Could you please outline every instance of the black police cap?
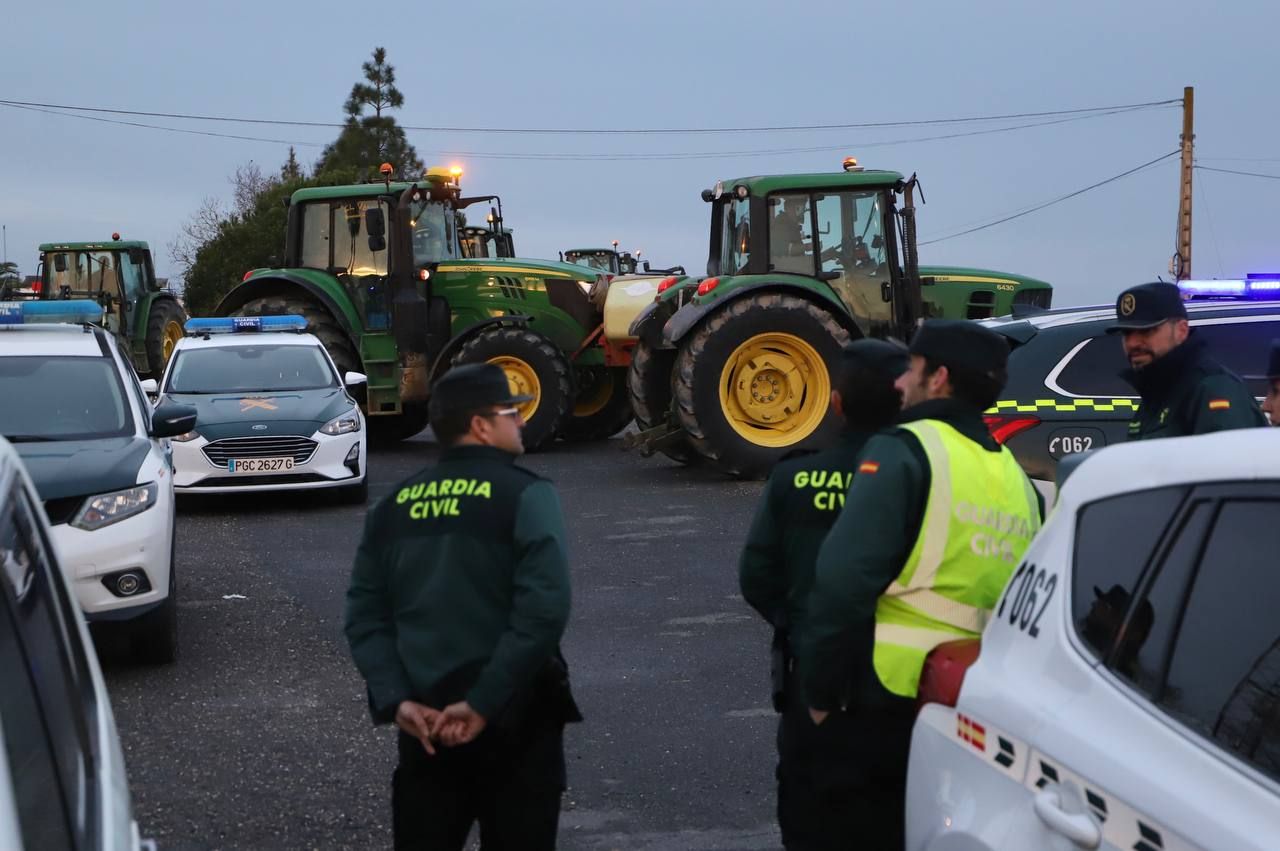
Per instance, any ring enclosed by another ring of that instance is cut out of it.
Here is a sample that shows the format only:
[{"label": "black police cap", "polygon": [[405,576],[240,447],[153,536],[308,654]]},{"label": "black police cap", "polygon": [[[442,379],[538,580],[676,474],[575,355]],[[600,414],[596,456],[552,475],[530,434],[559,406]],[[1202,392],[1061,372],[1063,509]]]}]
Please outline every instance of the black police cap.
[{"label": "black police cap", "polygon": [[1121,293],[1116,302],[1117,322],[1106,329],[1110,333],[1128,330],[1143,330],[1151,328],[1173,319],[1185,319],[1187,314],[1180,290],[1175,284],[1163,282],[1153,282],[1134,286]]},{"label": "black police cap", "polygon": [[876,371],[893,380],[907,370],[909,358],[907,348],[898,342],[878,339],[860,339],[844,345],[841,354],[841,364],[846,367],[865,367]]},{"label": "black police cap", "polygon": [[1003,336],[973,321],[959,320],[931,319],[924,322],[917,331],[910,344],[910,354],[923,356],[950,369],[988,375],[1006,367],[1009,353],[1009,344]]},{"label": "black police cap", "polygon": [[531,401],[534,397],[527,395],[514,395],[504,371],[493,363],[460,365],[451,369],[438,380],[432,389],[432,408],[444,411],[454,410],[459,411],[479,410],[487,407],[511,405]]}]

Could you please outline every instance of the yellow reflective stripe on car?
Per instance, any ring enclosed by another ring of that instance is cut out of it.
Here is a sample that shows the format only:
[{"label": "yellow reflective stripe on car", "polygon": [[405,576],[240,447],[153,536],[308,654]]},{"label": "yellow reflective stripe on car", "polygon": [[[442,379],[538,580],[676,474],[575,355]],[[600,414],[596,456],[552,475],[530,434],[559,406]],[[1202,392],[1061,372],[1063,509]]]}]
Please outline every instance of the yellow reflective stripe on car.
[{"label": "yellow reflective stripe on car", "polygon": [[1033,413],[1041,411],[1070,412],[1085,410],[1098,412],[1135,411],[1140,407],[1138,399],[1118,398],[1082,398],[1080,399],[1038,399],[1033,401],[1001,400],[984,412],[989,414],[1006,412]]}]

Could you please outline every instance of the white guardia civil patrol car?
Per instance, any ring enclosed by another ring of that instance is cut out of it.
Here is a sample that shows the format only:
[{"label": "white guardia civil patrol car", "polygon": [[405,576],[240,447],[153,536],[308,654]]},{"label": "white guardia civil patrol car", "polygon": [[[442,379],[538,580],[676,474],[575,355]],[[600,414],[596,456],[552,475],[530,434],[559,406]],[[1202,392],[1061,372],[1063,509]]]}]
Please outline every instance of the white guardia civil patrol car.
[{"label": "white guardia civil patrol car", "polygon": [[366,382],[366,376],[352,371],[341,376],[319,339],[305,332],[306,320],[300,316],[196,318],[185,323],[188,336],[177,343],[161,384],[143,383],[148,392],[159,392],[158,404],[188,404],[198,411],[199,427],[172,439],[177,493],[229,493],[263,490],[297,490],[336,487],[344,501],[363,505],[367,499],[367,430],[363,414],[346,389]]},{"label": "white guardia civil patrol car", "polygon": [[1119,851],[1179,851],[1192,848],[1257,851],[1280,846],[1280,430],[1259,428],[1107,447],[1084,459],[1062,487],[1057,505],[1007,586],[980,641],[946,644],[930,654],[921,682],[922,707],[913,734],[907,794],[907,848],[956,851],[1097,848]]},{"label": "white guardia civil patrol car", "polygon": [[108,851],[154,851],[154,843],[141,839],[133,815],[123,756],[111,707],[93,646],[76,603],[67,566],[60,567],[54,542],[37,494],[12,445],[0,437],[0,686],[0,848],[13,851],[75,848]]},{"label": "white guardia civil patrol car", "polygon": [[177,652],[174,482],[166,437],[190,431],[196,422],[194,409],[170,404],[151,409],[130,363],[118,349],[112,335],[91,323],[101,321],[102,307],[89,300],[0,302],[0,433],[15,446],[43,501],[64,568],[68,571],[81,606],[90,621],[126,621],[136,656],[147,662],[172,662]]}]

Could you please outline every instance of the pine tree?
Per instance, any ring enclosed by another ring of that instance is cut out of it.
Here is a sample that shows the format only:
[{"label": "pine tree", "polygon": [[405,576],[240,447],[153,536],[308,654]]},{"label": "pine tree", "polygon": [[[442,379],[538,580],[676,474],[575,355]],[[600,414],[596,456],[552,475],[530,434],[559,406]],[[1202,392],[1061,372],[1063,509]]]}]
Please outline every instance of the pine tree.
[{"label": "pine tree", "polygon": [[289,182],[304,178],[305,174],[296,156],[295,148],[290,145],[288,158],[281,168],[280,175],[282,181]]},{"label": "pine tree", "polygon": [[[316,167],[316,174],[336,168],[355,168],[375,176],[381,163],[389,161],[401,176],[416,176],[422,171],[422,162],[389,111],[403,107],[404,97],[395,84],[395,67],[386,62],[386,48],[378,47],[373,50],[372,60],[362,64],[365,81],[356,83],[344,105],[347,118],[339,137],[325,149]],[[366,109],[371,109],[373,114],[366,114]]]}]

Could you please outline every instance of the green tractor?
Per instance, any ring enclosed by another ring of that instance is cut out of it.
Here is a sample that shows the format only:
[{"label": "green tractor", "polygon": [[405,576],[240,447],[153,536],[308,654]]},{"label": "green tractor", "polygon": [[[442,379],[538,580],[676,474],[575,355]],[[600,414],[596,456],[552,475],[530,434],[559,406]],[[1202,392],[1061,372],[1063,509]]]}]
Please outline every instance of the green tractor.
[{"label": "green tractor", "polygon": [[121,239],[117,232],[109,242],[46,243],[39,246],[40,262],[39,278],[30,297],[42,299],[92,299],[103,307],[103,326],[117,337],[122,351],[127,352],[136,371],[143,378],[160,378],[175,346],[182,337],[187,316],[177,297],[156,278],[150,250],[146,242]]},{"label": "green tractor", "polygon": [[914,196],[916,181],[895,172],[864,170],[848,159],[843,172],[750,177],[718,183],[701,197],[712,205],[708,276],[701,279],[673,275],[656,284],[653,300],[641,309],[625,332],[618,321],[608,330],[610,345],[631,350],[628,388],[640,433],[627,438],[646,455],[658,450],[683,463],[708,462],[733,476],[762,477],[787,452],[824,444],[840,427],[829,412],[830,368],[844,342],[863,337],[907,339],[920,320],[930,317],[979,318],[1010,313],[1017,307],[1048,308],[1053,288],[1041,280],[978,269],[918,266]]},{"label": "green tractor", "polygon": [[469,199],[470,203],[493,201],[497,205],[490,207],[485,226],[466,225],[465,213],[458,212],[458,234],[461,257],[470,259],[491,258],[512,258],[516,256],[514,247],[512,231],[504,226],[500,198],[495,195]]},{"label": "green tractor", "polygon": [[496,197],[463,198],[457,173],[431,167],[421,180],[393,182],[386,166],[384,183],[298,189],[290,199],[284,266],[252,270],[216,307],[216,315],[302,314],[341,370],[366,375],[364,402],[372,437],[384,443],[419,433],[427,421],[427,404],[433,382],[454,363],[491,362],[503,367],[515,391],[535,397],[523,406],[526,448],[538,449],[556,438],[590,440],[613,436],[631,421],[631,410],[625,388],[626,359],[603,343],[601,298],[592,299],[592,292],[608,285],[604,276],[569,264],[534,260],[464,256],[459,233],[460,215],[469,205]]},{"label": "green tractor", "polygon": [[634,253],[618,250],[619,242],[613,239],[611,248],[579,248],[566,250],[560,253],[562,261],[568,263],[603,272],[612,277],[636,275],[649,275],[661,277],[672,274],[684,274],[684,269],[678,266],[664,269],[653,269],[648,261],[640,262],[641,253],[638,249]]}]

